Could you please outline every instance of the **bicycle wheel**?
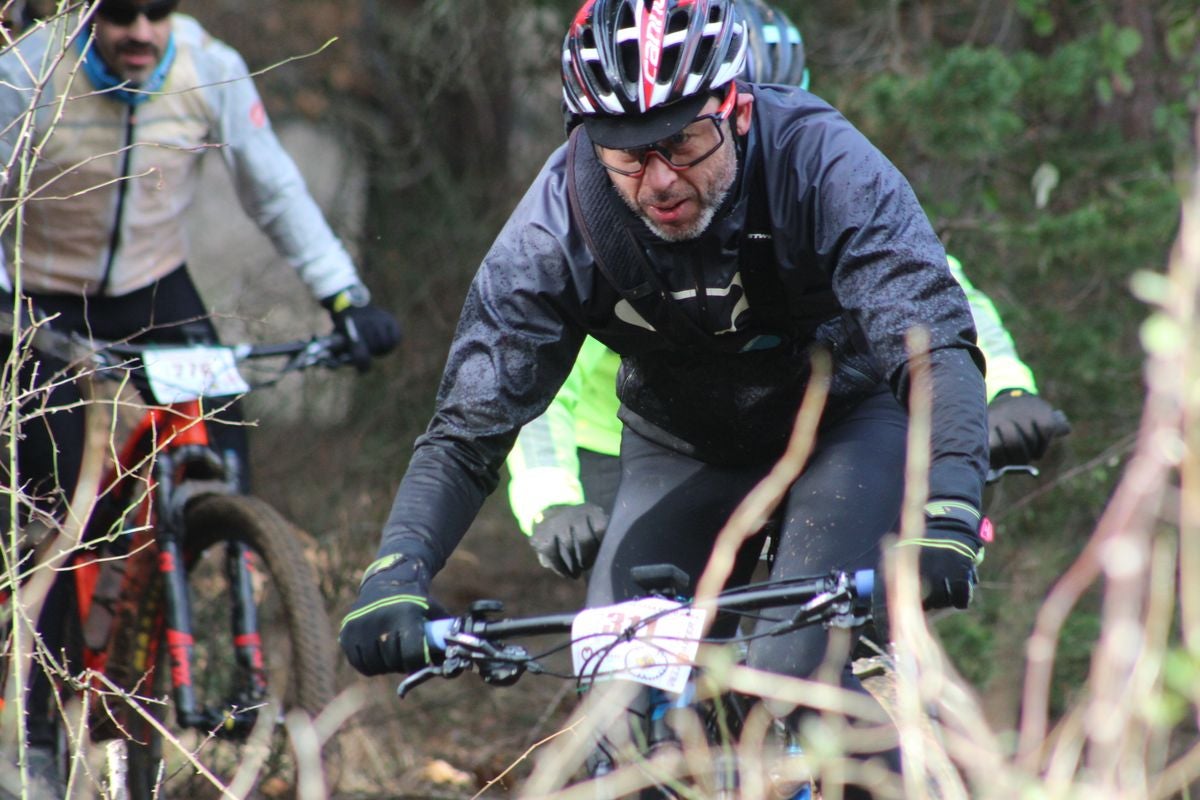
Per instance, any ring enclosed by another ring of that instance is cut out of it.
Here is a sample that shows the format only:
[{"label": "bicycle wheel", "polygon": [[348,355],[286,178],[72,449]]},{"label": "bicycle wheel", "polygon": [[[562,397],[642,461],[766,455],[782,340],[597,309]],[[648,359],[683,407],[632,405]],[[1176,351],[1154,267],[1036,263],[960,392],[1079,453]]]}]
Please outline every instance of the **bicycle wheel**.
[{"label": "bicycle wheel", "polygon": [[[242,774],[247,797],[286,797],[295,793],[298,765],[282,723],[286,713],[296,708],[316,715],[334,696],[334,639],[319,587],[296,530],[269,505],[247,496],[208,495],[191,502],[186,510],[184,551],[187,563],[194,641],[192,682],[201,708],[228,710],[247,696],[245,686],[252,680],[236,658],[232,625],[234,590],[225,564],[229,547],[247,547],[267,686],[252,731],[235,734],[219,730],[181,730],[170,703],[160,713],[178,741],[164,740],[148,721],[142,717],[128,748],[128,779],[130,800],[217,797],[222,793],[188,761],[189,752],[225,785],[234,780],[240,765],[261,762],[261,771],[253,777]],[[162,657],[154,679],[155,696],[170,696],[170,667]]]}]

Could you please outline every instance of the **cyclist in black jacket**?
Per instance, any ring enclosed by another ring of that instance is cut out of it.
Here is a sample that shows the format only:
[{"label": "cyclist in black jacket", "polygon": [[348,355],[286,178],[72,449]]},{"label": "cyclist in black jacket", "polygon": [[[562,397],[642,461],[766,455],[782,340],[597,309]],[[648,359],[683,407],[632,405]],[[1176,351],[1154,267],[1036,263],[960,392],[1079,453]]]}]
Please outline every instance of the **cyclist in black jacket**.
[{"label": "cyclist in black jacket", "polygon": [[[818,347],[833,355],[834,369],[815,453],[788,496],[775,568],[776,576],[878,565],[880,537],[896,528],[901,498],[910,374],[904,337],[916,325],[930,332],[933,432],[927,523],[920,560],[928,607],[967,607],[981,550],[979,509],[987,458],[985,390],[971,313],[939,242],[905,178],[840,113],[804,89],[740,83],[747,34],[731,0],[589,0],[574,19],[564,42],[562,60],[565,102],[584,122],[550,157],[486,255],[467,296],[428,430],[419,440],[382,535],[379,557],[365,572],[358,600],[342,623],[341,643],[352,664],[364,674],[414,670],[428,662],[421,623],[429,606],[429,586],[498,481],[498,471],[520,428],[543,411],[570,370],[584,336],[590,334],[623,356],[618,385],[623,423],[622,478],[614,511],[588,586],[589,606],[634,596],[628,572],[635,563],[673,562],[697,578],[723,521],[784,450]],[[825,632],[812,629],[752,643],[749,663],[778,673],[808,675],[823,656]],[[749,542],[731,580],[747,581],[762,542]]]}]

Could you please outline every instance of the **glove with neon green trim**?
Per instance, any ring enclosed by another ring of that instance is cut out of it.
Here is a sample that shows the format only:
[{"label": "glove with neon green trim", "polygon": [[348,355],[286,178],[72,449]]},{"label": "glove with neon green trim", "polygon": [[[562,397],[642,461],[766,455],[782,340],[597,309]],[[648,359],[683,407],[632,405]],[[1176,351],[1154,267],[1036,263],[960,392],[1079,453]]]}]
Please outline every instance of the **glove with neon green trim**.
[{"label": "glove with neon green trim", "polygon": [[950,608],[965,609],[969,606],[977,580],[977,568],[984,556],[983,542],[978,533],[981,517],[979,512],[966,503],[947,501],[934,501],[926,505],[926,536],[911,543],[921,547],[919,567],[923,588],[923,607],[927,610]]},{"label": "glove with neon green trim", "polygon": [[351,665],[364,675],[370,676],[388,673],[412,673],[432,663],[425,636],[424,623],[431,604],[428,594],[429,570],[422,561],[400,554],[381,557],[365,570],[357,600],[342,621],[339,642]]}]

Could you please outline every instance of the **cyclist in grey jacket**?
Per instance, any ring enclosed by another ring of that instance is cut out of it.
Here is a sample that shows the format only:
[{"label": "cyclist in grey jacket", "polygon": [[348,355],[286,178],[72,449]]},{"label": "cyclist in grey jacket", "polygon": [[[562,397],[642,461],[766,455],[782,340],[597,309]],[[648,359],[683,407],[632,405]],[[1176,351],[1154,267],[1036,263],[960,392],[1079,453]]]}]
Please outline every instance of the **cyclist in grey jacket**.
[{"label": "cyclist in grey jacket", "polygon": [[[215,330],[187,272],[186,214],[197,189],[202,155],[215,148],[231,171],[242,205],[331,314],[336,328],[353,335],[360,364],[395,347],[400,332],[392,315],[372,303],[345,248],[328,226],[290,157],[278,142],[241,56],[203,30],[193,18],[174,12],[179,0],[102,0],[39,25],[0,57],[0,153],[4,195],[21,203],[22,217],[5,232],[6,270],[0,270],[0,290],[18,289],[42,314],[59,316],[51,325],[113,339],[177,341],[187,337],[215,340]],[[69,496],[77,468],[72,452],[80,434],[78,415],[56,414],[48,437],[36,431],[26,447],[21,471],[38,482],[39,491]],[[235,451],[245,449],[240,430],[220,425]],[[74,390],[65,386],[51,404],[69,406]],[[66,452],[53,459],[54,447]]]},{"label": "cyclist in grey jacket", "polygon": [[[570,27],[563,49],[564,93],[569,107],[585,119],[568,144],[553,153],[487,253],[466,299],[429,428],[419,440],[384,529],[378,559],[367,568],[356,604],[342,623],[341,643],[352,664],[366,674],[417,669],[428,661],[421,622],[429,605],[429,580],[445,563],[489,492],[519,429],[544,410],[569,372],[587,333],[621,355],[622,477],[615,508],[588,586],[588,605],[600,605],[636,595],[629,567],[669,561],[696,578],[726,517],[783,451],[810,376],[813,349],[828,351],[835,364],[815,454],[789,494],[774,576],[878,565],[880,538],[895,527],[901,498],[910,374],[905,337],[917,325],[929,331],[934,416],[927,525],[920,558],[929,607],[967,607],[981,546],[979,507],[987,461],[985,385],[970,310],[938,240],[906,180],[837,110],[802,89],[738,83],[745,53],[745,29],[730,0],[597,0],[585,4]],[[749,663],[781,674],[808,674],[821,662],[825,632],[811,629],[752,642]],[[747,544],[731,580],[747,581],[762,541]]]},{"label": "cyclist in grey jacket", "polygon": [[[396,346],[400,329],[390,313],[372,304],[351,260],[308,193],[296,167],[274,135],[262,103],[240,55],[205,32],[194,19],[174,12],[179,0],[97,0],[45,21],[0,56],[0,186],[21,211],[5,237],[7,269],[0,270],[0,302],[7,311],[30,305],[56,328],[109,339],[157,342],[216,341],[216,331],[186,269],[185,214],[196,192],[201,155],[216,148],[231,171],[243,206],[330,313],[335,327],[351,338],[359,367]],[[23,364],[21,377],[32,398],[17,414],[45,407],[47,412],[23,427],[16,476],[4,475],[4,487],[21,486],[42,514],[61,514],[77,480],[83,440],[78,388],[53,378],[61,365],[32,359]],[[38,671],[30,704],[30,743],[53,749],[45,677]],[[237,455],[236,473],[246,485],[244,426],[212,425],[218,448]],[[0,331],[0,354],[12,351],[11,332]],[[217,416],[236,424],[241,416],[235,405]],[[55,615],[59,588],[47,600],[44,615]]]}]

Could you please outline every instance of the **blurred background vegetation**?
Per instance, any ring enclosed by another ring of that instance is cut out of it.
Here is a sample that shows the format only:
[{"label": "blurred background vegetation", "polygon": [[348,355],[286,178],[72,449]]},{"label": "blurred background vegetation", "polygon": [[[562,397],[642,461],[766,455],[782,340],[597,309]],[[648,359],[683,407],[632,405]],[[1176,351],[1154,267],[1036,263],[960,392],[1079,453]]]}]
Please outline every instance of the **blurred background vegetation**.
[{"label": "blurred background vegetation", "polygon": [[[1138,328],[1147,313],[1128,288],[1135,271],[1162,271],[1178,225],[1180,187],[1193,161],[1193,124],[1200,96],[1200,4],[1195,0],[776,0],[799,25],[807,45],[813,90],[839,108],[909,176],[949,251],[961,257],[972,280],[994,298],[1044,394],[1070,415],[1075,431],[1047,458],[1041,478],[1010,477],[988,498],[999,539],[989,550],[980,600],[975,610],[939,621],[938,629],[957,665],[978,689],[996,724],[1011,724],[1018,713],[1022,650],[1040,600],[1092,531],[1131,450],[1144,390]],[[371,165],[368,221],[359,245],[365,273],[378,298],[402,317],[408,337],[402,351],[355,384],[350,422],[318,437],[268,427],[256,440],[260,491],[328,545],[330,602],[338,618],[349,602],[359,568],[372,556],[394,489],[432,405],[434,389],[466,286],[486,248],[546,155],[563,139],[558,106],[558,48],[575,0],[301,0],[248,4],[240,0],[212,0],[187,6],[216,34],[241,50],[254,69],[329,47],[264,74],[259,80],[275,120],[302,116],[329,127]],[[441,582],[452,599],[502,595],[514,607],[571,596],[560,585],[519,597],[531,580],[552,579],[513,543],[517,534],[498,495],[463,546],[484,563],[451,568]],[[1083,683],[1098,625],[1095,603],[1077,608],[1066,629],[1058,661],[1059,704]],[[488,562],[488,547],[509,551],[498,565]]]}]

